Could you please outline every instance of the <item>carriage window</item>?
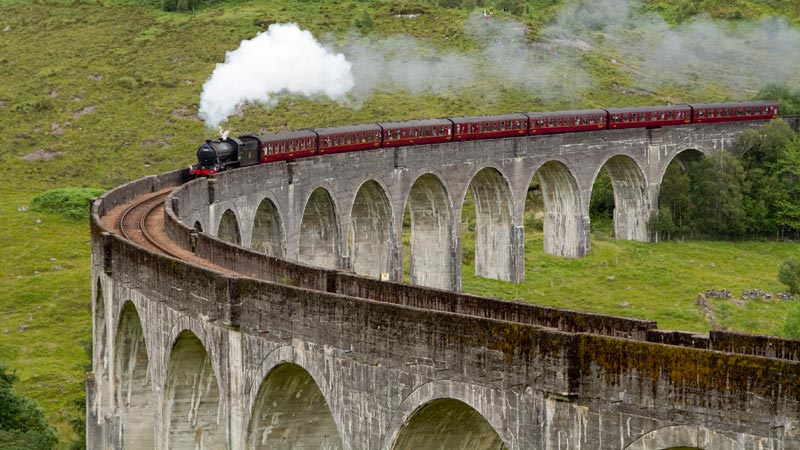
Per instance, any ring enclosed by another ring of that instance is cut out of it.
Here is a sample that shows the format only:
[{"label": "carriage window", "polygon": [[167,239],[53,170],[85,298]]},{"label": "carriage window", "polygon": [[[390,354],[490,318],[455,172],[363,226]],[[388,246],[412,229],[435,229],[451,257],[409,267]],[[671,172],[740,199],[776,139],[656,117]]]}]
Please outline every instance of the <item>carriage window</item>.
[{"label": "carriage window", "polygon": [[505,121],[501,121],[500,124],[500,130],[505,130],[506,128],[506,123]]}]

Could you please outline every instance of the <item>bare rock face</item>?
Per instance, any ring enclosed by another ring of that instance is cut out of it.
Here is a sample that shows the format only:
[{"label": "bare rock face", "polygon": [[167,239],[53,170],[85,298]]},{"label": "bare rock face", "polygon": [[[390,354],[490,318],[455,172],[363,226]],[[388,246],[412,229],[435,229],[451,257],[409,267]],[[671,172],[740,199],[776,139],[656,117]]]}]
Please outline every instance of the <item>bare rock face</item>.
[{"label": "bare rock face", "polygon": [[27,161],[42,160],[49,160],[58,155],[60,152],[53,152],[43,149],[39,149],[31,153],[19,158]]}]

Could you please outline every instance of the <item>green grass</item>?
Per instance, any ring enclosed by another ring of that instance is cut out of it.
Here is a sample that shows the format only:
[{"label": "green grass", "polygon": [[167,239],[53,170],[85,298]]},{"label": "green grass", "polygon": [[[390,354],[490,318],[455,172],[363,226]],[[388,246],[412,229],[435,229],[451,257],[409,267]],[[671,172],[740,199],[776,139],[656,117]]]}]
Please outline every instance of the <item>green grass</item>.
[{"label": "green grass", "polygon": [[15,387],[21,393],[36,399],[45,410],[49,421],[58,427],[62,440],[69,439],[72,434],[65,421],[76,413],[73,402],[84,394],[83,376],[88,359],[84,350],[91,339],[91,326],[89,270],[89,238],[85,221],[76,222],[54,214],[29,211],[21,212],[17,208],[30,204],[31,192],[20,192],[5,188],[0,191],[3,200],[0,204],[0,222],[5,226],[0,241],[4,252],[0,263],[0,358],[16,370],[19,380]]},{"label": "green grass", "polygon": [[[83,370],[88,361],[83,347],[91,340],[89,246],[88,223],[30,209],[34,196],[59,188],[111,188],[133,179],[190,165],[197,143],[214,135],[195,117],[203,84],[228,51],[275,22],[294,22],[326,42],[342,43],[366,9],[374,22],[370,38],[409,35],[443,52],[472,53],[480,45],[465,38],[463,24],[471,10],[446,10],[417,1],[336,2],[306,1],[216,2],[195,12],[175,14],[127,1],[0,0],[0,162],[5,169],[0,190],[0,249],[0,355],[20,377],[17,390],[38,400],[60,432],[62,449],[72,437],[66,419],[76,413],[71,401],[83,395]],[[594,239],[589,257],[577,260],[541,256],[541,236],[529,231],[525,285],[471,279],[472,267],[464,267],[466,291],[565,307],[656,319],[662,327],[704,331],[709,327],[693,302],[700,291],[710,288],[781,290],[775,278],[780,260],[796,250],[796,245],[769,243],[688,243],[651,245]],[[571,97],[547,96],[493,78],[487,62],[475,84],[455,93],[425,93],[414,96],[383,87],[358,105],[287,96],[271,110],[251,105],[224,125],[234,133],[443,116],[569,108],[719,100],[729,94],[720,88],[691,91],[698,86],[665,87],[648,94],[619,88],[637,88],[635,68],[613,63],[614,51],[600,46],[586,53],[564,49],[594,81],[594,88]],[[742,307],[713,302],[725,325],[740,330],[779,333],[787,307],[784,303],[753,301]],[[740,9],[744,17],[760,17],[771,11],[787,14],[796,24],[800,13],[787,2],[738,0],[729,8],[720,0],[702,2],[715,16],[724,17],[732,7]],[[531,27],[532,37],[557,14],[558,1],[533,0],[521,22]],[[663,12],[674,23],[675,7],[661,0],[648,2],[646,7]],[[421,12],[415,20],[396,18],[394,13]]]},{"label": "green grass", "polygon": [[[658,321],[659,328],[708,332],[711,326],[696,302],[699,295],[709,289],[730,289],[734,298],[741,297],[743,291],[758,289],[776,294],[787,289],[776,280],[777,268],[785,258],[798,253],[797,243],[676,242],[652,244],[593,237],[591,251],[586,257],[577,259],[563,258],[542,254],[542,233],[526,231],[525,282],[520,285],[474,277],[474,265],[466,264],[462,267],[464,291],[471,293],[509,299],[519,299],[540,304]],[[747,332],[782,335],[783,322],[793,303],[774,299],[748,300],[741,305],[729,300],[712,300],[715,318],[722,327]],[[465,249],[475,244],[467,235],[462,243]]]}]

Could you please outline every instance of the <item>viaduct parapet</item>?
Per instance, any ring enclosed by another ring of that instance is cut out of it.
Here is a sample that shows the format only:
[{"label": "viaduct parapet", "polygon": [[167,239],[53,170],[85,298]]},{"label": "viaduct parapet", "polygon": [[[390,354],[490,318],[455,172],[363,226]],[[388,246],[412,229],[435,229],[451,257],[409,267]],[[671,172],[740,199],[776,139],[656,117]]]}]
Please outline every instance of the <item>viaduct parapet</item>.
[{"label": "viaduct parapet", "polygon": [[[87,441],[89,448],[156,449],[543,449],[658,450],[685,447],[708,450],[800,449],[800,342],[725,332],[702,335],[658,330],[654,322],[570,311],[479,297],[428,287],[397,284],[402,274],[401,223],[406,201],[412,214],[412,282],[456,290],[460,285],[460,209],[470,188],[478,217],[476,267],[482,276],[521,281],[524,199],[532,178],[538,177],[545,201],[545,253],[580,257],[589,250],[588,207],[592,182],[604,166],[612,178],[617,208],[615,230],[621,238],[648,240],[647,217],[657,206],[658,186],[669,162],[682,152],[729,149],[742,129],[740,123],[649,130],[615,131],[379,150],[260,166],[188,182],[183,171],[140,179],[111,191],[92,204],[93,371],[87,381]],[[228,275],[154,253],[115,235],[102,219],[110,210],[143,194],[182,184],[165,204],[166,232],[179,246],[237,276]]]}]

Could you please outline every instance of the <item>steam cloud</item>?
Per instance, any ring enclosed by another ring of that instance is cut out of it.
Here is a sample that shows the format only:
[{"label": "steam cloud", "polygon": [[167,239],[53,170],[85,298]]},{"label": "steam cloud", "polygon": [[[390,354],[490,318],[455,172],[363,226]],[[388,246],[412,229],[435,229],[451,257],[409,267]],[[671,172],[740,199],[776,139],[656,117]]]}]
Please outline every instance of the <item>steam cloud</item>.
[{"label": "steam cloud", "polygon": [[729,22],[712,19],[704,15],[696,16],[676,27],[672,27],[656,14],[640,13],[637,2],[626,0],[601,0],[593,1],[577,0],[566,5],[560,12],[558,20],[543,32],[546,37],[553,40],[566,39],[580,39],[614,54],[616,63],[638,82],[636,88],[654,90],[667,86],[678,86],[696,94],[714,87],[723,87],[732,98],[743,98],[768,82],[779,82],[794,87],[800,86],[800,31],[791,28],[784,18],[771,17],[756,21],[741,21]]},{"label": "steam cloud", "polygon": [[307,31],[302,31],[296,24],[273,24],[266,31],[249,40],[242,41],[238,49],[227,53],[225,62],[217,65],[208,81],[204,84],[200,102],[199,114],[208,127],[216,127],[244,103],[270,104],[274,95],[283,92],[299,93],[305,95],[326,95],[332,98],[340,97],[353,87],[351,65],[342,54],[334,54],[327,50]]},{"label": "steam cloud", "polygon": [[540,40],[532,41],[524,24],[503,17],[499,12],[487,19],[481,11],[473,13],[466,22],[461,39],[467,39],[475,50],[468,53],[435,51],[414,38],[399,35],[375,39],[354,34],[339,44],[329,37],[329,47],[339,46],[343,54],[333,54],[295,25],[274,25],[251,41],[243,41],[239,49],[229,53],[204,86],[200,112],[208,126],[216,126],[244,102],[272,103],[275,94],[286,91],[308,95],[323,94],[358,105],[380,89],[400,94],[430,93],[458,96],[465,89],[482,89],[488,102],[498,86],[523,90],[544,101],[583,104],[594,89],[609,89],[590,74],[586,52],[591,50],[617,69],[610,76],[616,89],[648,95],[674,91],[677,86],[686,98],[677,101],[695,101],[710,89],[717,95],[735,99],[747,98],[767,82],[781,82],[792,88],[800,88],[800,33],[781,18],[768,18],[758,21],[725,22],[699,15],[674,28],[657,15],[643,13],[635,0],[567,0],[553,23],[539,31]]}]

